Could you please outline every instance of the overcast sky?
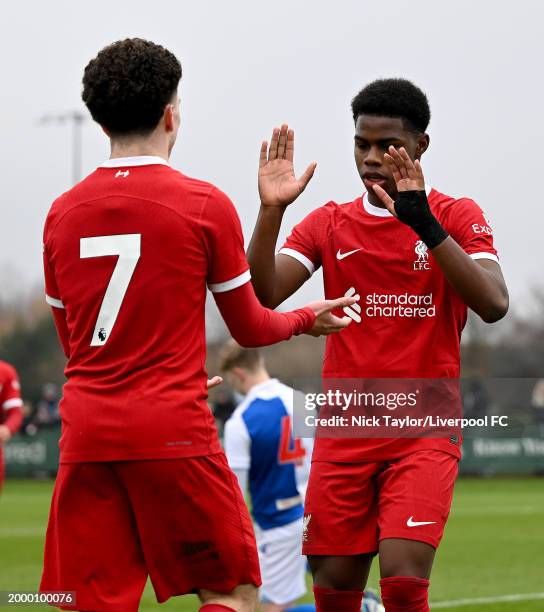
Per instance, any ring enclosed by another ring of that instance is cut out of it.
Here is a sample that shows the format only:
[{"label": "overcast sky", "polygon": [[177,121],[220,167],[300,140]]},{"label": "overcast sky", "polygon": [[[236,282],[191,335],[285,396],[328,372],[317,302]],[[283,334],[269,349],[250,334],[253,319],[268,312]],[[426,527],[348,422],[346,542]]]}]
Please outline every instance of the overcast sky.
[{"label": "overcast sky", "polygon": [[[141,36],[162,44],[178,55],[182,63],[182,130],[171,162],[185,173],[214,182],[230,195],[240,213],[247,243],[258,211],[256,172],[259,145],[274,126],[286,121],[296,129],[296,167],[299,174],[312,159],[318,162],[317,174],[302,197],[292,205],[284,221],[284,233],[307,213],[328,200],[349,201],[361,193],[362,187],[353,162],[353,127],[349,106],[351,98],[363,85],[377,77],[400,76],[412,79],[427,93],[431,104],[430,147],[422,162],[429,184],[450,195],[472,197],[486,210],[493,223],[503,268],[515,306],[526,304],[530,286],[544,283],[541,252],[544,213],[541,193],[544,89],[542,73],[544,8],[540,0],[454,0],[448,2],[432,0],[369,2],[362,0],[275,0],[271,2],[207,0],[182,1],[96,0],[91,2],[22,0],[3,4],[0,44],[2,63],[2,97],[0,103],[2,201],[0,273],[3,294],[41,282],[41,231],[51,200],[71,186],[71,138],[68,126],[39,126],[41,115],[84,108],[80,99],[82,69],[101,47],[119,38]],[[97,126],[89,120],[83,130],[83,172],[89,173],[108,156],[107,142]],[[290,302],[298,304],[321,294],[319,279],[315,279]]]}]

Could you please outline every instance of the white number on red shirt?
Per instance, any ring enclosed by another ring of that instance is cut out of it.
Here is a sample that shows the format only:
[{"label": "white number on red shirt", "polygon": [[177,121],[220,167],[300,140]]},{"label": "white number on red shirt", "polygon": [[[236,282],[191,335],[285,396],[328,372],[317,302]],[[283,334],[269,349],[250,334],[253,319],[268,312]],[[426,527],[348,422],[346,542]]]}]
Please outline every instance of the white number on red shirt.
[{"label": "white number on red shirt", "polygon": [[118,260],[113,272],[102,302],[91,340],[91,346],[103,346],[107,341],[114,326],[127,290],[141,253],[141,234],[127,234],[84,238],[80,239],[80,258],[91,258],[109,256],[118,256]]}]

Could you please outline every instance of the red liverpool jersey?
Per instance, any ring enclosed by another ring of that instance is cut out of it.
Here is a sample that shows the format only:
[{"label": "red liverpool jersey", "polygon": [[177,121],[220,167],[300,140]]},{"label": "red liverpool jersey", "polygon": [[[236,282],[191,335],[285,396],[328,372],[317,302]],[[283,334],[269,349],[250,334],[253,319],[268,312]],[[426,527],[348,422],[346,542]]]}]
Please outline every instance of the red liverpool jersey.
[{"label": "red liverpool jersey", "polygon": [[213,291],[228,291],[250,281],[239,219],[229,198],[212,185],[183,175],[156,156],[112,159],[55,201],[47,217],[44,233],[44,258],[47,302],[65,313],[68,338],[67,380],[60,407],[63,429],[60,444],[62,462],[103,461],[195,456],[220,451],[214,420],[207,404],[204,313],[207,286]]},{"label": "red liverpool jersey", "polygon": [[[339,205],[333,201],[315,210],[294,228],[280,252],[296,258],[312,273],[322,265],[326,297],[359,294],[359,302],[343,310],[354,322],[341,333],[328,336],[323,367],[324,378],[458,378],[460,371],[460,336],[467,319],[467,307],[448,282],[425,245],[413,230],[395,218],[385,209],[372,205],[365,194],[352,202]],[[485,258],[498,261],[489,221],[476,203],[468,198],[454,199],[433,189],[428,192],[429,204],[434,215],[457,243],[474,259]],[[459,448],[447,439],[346,439],[316,438],[314,460],[341,461],[372,461],[397,457],[422,448],[438,448],[459,456]]]},{"label": "red liverpool jersey", "polygon": [[[0,361],[0,424],[5,423],[8,417],[9,411],[16,408],[19,412],[23,405],[23,402],[21,398],[20,385],[17,373],[15,369],[5,361]],[[21,418],[17,420],[17,430],[19,426]]]}]

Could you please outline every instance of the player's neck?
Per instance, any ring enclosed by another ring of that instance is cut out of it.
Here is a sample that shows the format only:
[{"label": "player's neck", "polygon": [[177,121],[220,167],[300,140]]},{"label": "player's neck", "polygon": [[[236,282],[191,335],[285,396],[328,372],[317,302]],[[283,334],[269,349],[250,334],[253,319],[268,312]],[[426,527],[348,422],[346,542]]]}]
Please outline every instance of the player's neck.
[{"label": "player's neck", "polygon": [[270,380],[270,377],[267,371],[259,371],[246,380],[246,395],[253,388]]},{"label": "player's neck", "polygon": [[368,202],[372,205],[376,207],[385,209],[385,205],[380,201],[376,194],[369,191],[368,193],[367,191],[367,196]]},{"label": "player's neck", "polygon": [[170,152],[168,142],[152,138],[121,140],[111,139],[111,152],[110,159],[129,157],[152,156],[159,157],[168,161]]}]

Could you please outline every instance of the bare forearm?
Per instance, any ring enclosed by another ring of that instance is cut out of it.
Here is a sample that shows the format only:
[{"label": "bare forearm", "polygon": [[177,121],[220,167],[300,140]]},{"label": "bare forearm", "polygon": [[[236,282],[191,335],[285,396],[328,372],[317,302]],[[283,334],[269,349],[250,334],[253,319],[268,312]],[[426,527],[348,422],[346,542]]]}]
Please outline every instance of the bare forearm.
[{"label": "bare forearm", "polygon": [[248,248],[247,257],[250,266],[253,286],[256,294],[262,304],[269,307],[275,307],[276,279],[275,251],[285,207],[274,207],[270,208],[261,206],[255,228]]},{"label": "bare forearm", "polygon": [[449,282],[466,304],[486,322],[491,323],[499,320],[505,315],[508,309],[508,292],[498,266],[494,269],[488,269],[471,258],[452,238],[449,237],[433,250],[432,254]]},{"label": "bare forearm", "polygon": [[421,166],[419,160],[412,160],[403,146],[398,150],[391,145],[383,158],[390,169],[397,186],[398,193],[395,201],[380,185],[374,185],[374,190],[390,213],[414,230],[421,240],[431,252],[449,282],[465,303],[485,321],[490,323],[499,320],[506,314],[508,307],[508,293],[500,268],[496,262],[484,259],[477,261],[473,260],[448,233],[431,211],[425,191],[425,183]]}]

